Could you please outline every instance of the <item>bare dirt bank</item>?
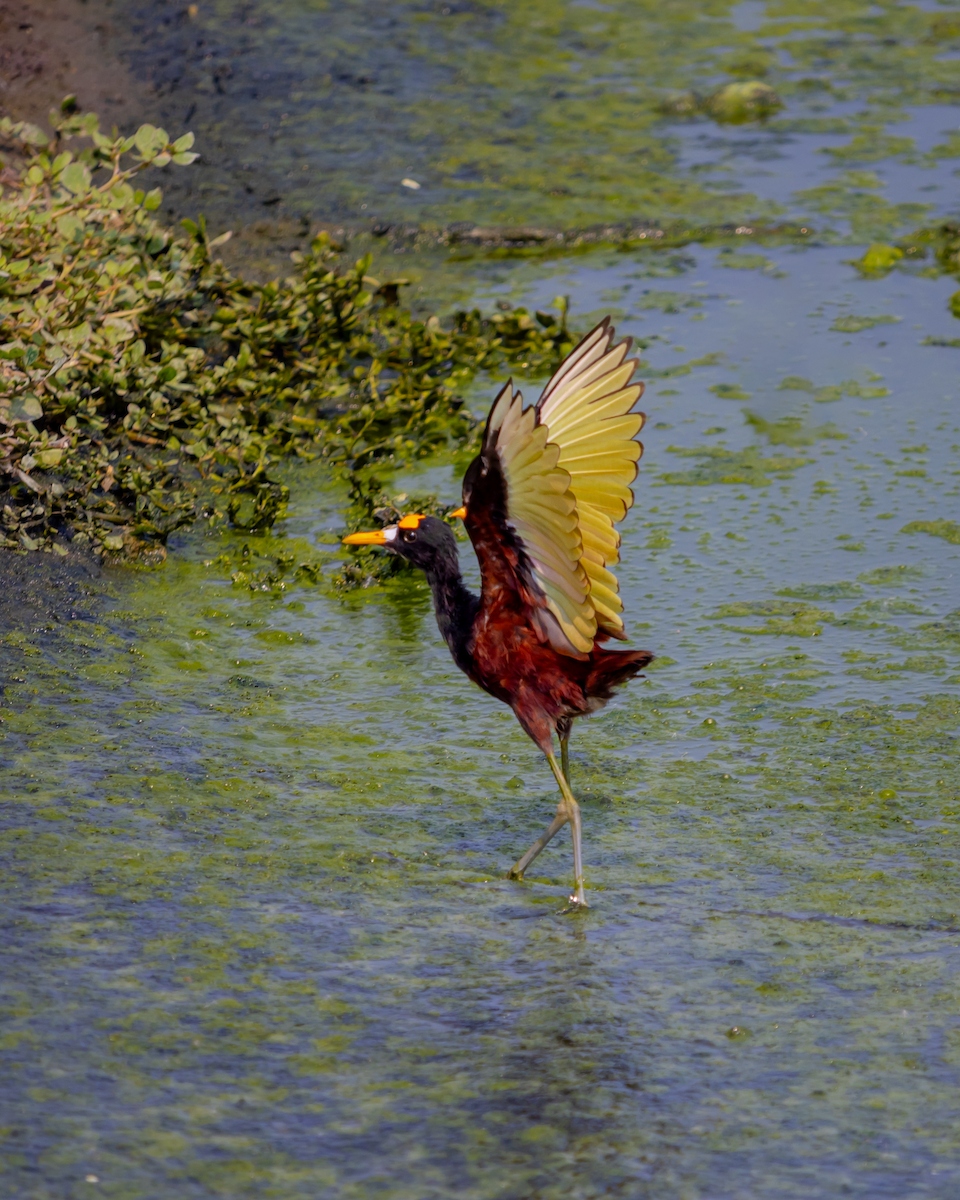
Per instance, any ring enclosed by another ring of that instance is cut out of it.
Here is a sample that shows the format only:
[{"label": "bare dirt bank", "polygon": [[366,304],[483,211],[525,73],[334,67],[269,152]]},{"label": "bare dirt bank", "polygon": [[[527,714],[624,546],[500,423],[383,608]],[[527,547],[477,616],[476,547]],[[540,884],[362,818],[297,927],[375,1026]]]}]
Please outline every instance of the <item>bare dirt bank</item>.
[{"label": "bare dirt bank", "polygon": [[58,106],[65,95],[74,93],[82,110],[100,112],[105,127],[115,123],[122,128],[135,122],[150,104],[150,86],[136,78],[119,57],[118,40],[122,31],[113,5],[103,0],[0,0],[0,115],[45,125],[50,107]]}]

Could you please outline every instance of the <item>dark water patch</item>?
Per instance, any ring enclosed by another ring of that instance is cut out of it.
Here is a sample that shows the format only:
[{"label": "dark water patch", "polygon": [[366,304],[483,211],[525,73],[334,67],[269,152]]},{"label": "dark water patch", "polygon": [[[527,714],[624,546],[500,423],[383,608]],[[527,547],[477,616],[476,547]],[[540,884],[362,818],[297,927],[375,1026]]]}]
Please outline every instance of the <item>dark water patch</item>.
[{"label": "dark water patch", "polygon": [[66,557],[31,555],[0,549],[0,624],[7,633],[16,630],[39,634],[53,632],[57,625],[72,621],[92,621],[100,609],[103,598],[111,594],[112,588],[97,562],[79,555]]}]

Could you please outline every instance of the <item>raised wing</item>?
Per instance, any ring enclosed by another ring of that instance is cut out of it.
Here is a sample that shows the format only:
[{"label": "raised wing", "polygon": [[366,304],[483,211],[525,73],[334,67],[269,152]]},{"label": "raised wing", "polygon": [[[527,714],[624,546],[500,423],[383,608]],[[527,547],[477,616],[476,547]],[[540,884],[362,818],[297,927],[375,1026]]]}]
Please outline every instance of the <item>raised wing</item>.
[{"label": "raised wing", "polygon": [[620,540],[613,528],[634,501],[630,487],[642,448],[633,440],[645,418],[629,411],[642,393],[642,386],[628,384],[637,360],[625,361],[630,342],[609,349],[614,333],[607,320],[590,333],[565,360],[536,405],[523,408],[522,398],[509,382],[494,402],[488,420],[480,459],[484,475],[495,466],[503,481],[503,517],[525,555],[533,617],[541,635],[560,652],[578,657],[589,654],[598,633],[624,638],[617,579],[607,566],[617,561]]},{"label": "raised wing", "polygon": [[631,412],[644,391],[642,383],[630,383],[638,360],[626,358],[632,342],[628,339],[612,347],[615,332],[607,317],[573,350],[549,382],[535,407],[541,424],[548,429],[549,442],[559,447],[558,465],[570,473],[570,487],[577,504],[579,529],[582,541],[581,563],[589,582],[589,592],[600,630],[615,637],[624,638],[619,584],[610,567],[619,561],[620,536],[614,528],[635,502],[631,486],[643,448],[635,439],[645,423],[645,414]]},{"label": "raised wing", "polygon": [[488,418],[481,460],[502,476],[506,524],[518,541],[527,561],[520,565],[522,575],[531,575],[528,591],[533,602],[532,615],[541,635],[559,651],[581,657],[592,649],[597,627],[586,574],[580,563],[582,548],[575,499],[570,489],[570,474],[558,466],[559,448],[548,441],[548,431],[531,405],[524,410],[521,394],[513,390],[512,381],[500,392]]}]

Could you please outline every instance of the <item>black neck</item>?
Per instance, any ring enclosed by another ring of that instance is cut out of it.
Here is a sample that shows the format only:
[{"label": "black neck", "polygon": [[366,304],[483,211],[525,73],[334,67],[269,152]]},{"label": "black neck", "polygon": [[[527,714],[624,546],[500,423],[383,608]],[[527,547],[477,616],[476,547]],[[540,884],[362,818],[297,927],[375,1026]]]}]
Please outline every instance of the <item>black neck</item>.
[{"label": "black neck", "polygon": [[464,586],[457,557],[441,554],[426,572],[433,596],[438,626],[457,664],[462,670],[466,670],[470,661],[469,646],[471,640],[473,623],[480,603],[479,599]]}]

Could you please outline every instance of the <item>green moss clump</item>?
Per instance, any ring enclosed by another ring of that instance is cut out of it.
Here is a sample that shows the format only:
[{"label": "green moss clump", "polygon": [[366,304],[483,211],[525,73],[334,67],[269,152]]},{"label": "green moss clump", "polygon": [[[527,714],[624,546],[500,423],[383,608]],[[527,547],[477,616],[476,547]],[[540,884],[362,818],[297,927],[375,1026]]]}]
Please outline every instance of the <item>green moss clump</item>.
[{"label": "green moss clump", "polygon": [[[660,101],[657,110],[661,115],[676,118],[690,117],[705,114],[719,123],[736,125],[768,119],[783,108],[783,101],[770,85],[756,79],[749,79],[744,81],[731,83],[706,96],[693,91],[680,91],[671,93]],[[747,64],[742,65],[757,67],[759,63]],[[744,73],[735,68],[732,73]]]},{"label": "green moss clump", "polygon": [[729,124],[742,124],[752,121],[766,119],[783,108],[783,101],[769,85],[758,80],[749,80],[729,84],[715,92],[706,102],[706,111],[718,122]]},{"label": "green moss clump", "polygon": [[68,541],[115,558],[157,560],[170,533],[201,515],[224,518],[246,531],[264,532],[283,514],[288,490],[274,475],[283,456],[322,457],[347,474],[362,519],[372,490],[362,474],[376,463],[402,463],[447,447],[467,448],[478,425],[456,392],[475,374],[511,360],[521,372],[545,374],[573,345],[564,315],[458,312],[447,328],[435,316],[421,321],[397,303],[397,284],[369,276],[370,258],[341,267],[342,249],[321,234],[306,255],[295,254],[291,277],[262,284],[235,277],[214,259],[203,219],[183,222],[185,236],[175,236],[153,219],[162,194],[136,188],[136,177],[148,167],[193,161],[191,133],[173,142],[164,130],[145,125],[130,139],[103,135],[95,115],[51,114],[52,140],[33,126],[0,121],[0,138],[10,149],[0,200],[0,470],[0,545],[64,553]]},{"label": "green moss clump", "polygon": [[884,274],[891,270],[904,256],[904,251],[898,247],[883,243],[875,242],[869,246],[863,257],[854,264],[865,274]]}]

